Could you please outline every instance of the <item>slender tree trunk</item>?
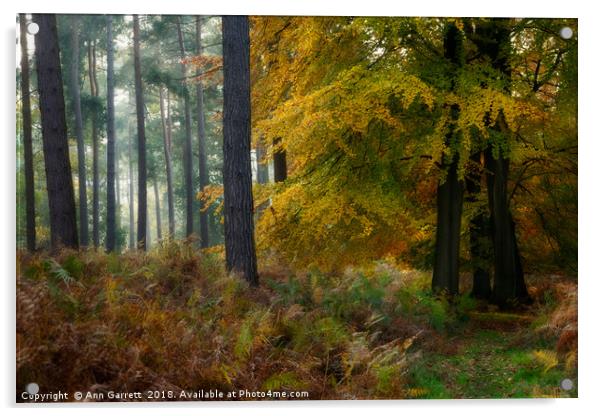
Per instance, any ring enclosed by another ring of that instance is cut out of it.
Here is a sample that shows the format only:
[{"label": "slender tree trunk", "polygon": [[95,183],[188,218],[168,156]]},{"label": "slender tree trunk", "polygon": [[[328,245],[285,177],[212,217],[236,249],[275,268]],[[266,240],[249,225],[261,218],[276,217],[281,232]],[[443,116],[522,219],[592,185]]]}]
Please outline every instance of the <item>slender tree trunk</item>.
[{"label": "slender tree trunk", "polygon": [[269,179],[269,174],[267,165],[263,162],[263,158],[264,160],[266,154],[265,147],[263,143],[258,143],[256,149],[257,176],[257,182],[260,184],[264,184],[268,183]]},{"label": "slender tree trunk", "polygon": [[147,180],[146,161],[146,147],[145,124],[143,89],[141,74],[140,51],[140,32],[138,15],[133,15],[133,22],[134,52],[135,85],[137,124],[138,148],[138,211],[137,234],[137,247],[142,250],[146,250],[147,244],[147,195],[146,184]]},{"label": "slender tree trunk", "polygon": [[252,182],[250,151],[251,125],[250,90],[250,49],[248,16],[222,16],[224,92],[224,140],[223,144],[224,160],[224,222],[226,261],[227,270],[239,273],[252,285],[258,285],[258,280],[254,236]]},{"label": "slender tree trunk", "polygon": [[[93,216],[93,243],[95,247],[99,247],[99,172],[98,125],[98,119],[97,110],[95,106],[91,116],[92,132],[93,154]],[[88,60],[89,78],[91,94],[92,97],[98,97],[98,92],[96,74],[96,61],[95,46],[91,40],[88,45]]]},{"label": "slender tree trunk", "polygon": [[75,132],[77,143],[78,167],[79,216],[79,225],[80,241],[82,246],[88,246],[89,242],[88,207],[87,194],[86,162],[85,157],[86,151],[85,147],[83,127],[83,120],[81,108],[80,85],[80,70],[79,65],[80,61],[79,32],[80,21],[78,16],[74,15],[71,18],[71,44],[72,54],[71,59],[70,88],[72,96],[73,110],[75,118]]},{"label": "slender tree trunk", "polygon": [[[175,232],[174,206],[173,193],[173,179],[172,170],[171,147],[170,123],[168,119],[166,119],[164,99],[163,88],[159,87],[160,99],[160,109],[163,132],[163,143],[165,160],[167,185],[168,213],[168,220],[169,234],[168,238],[174,238]],[[169,92],[167,95],[168,106],[169,108]],[[169,113],[166,117],[170,117]]]},{"label": "slender tree trunk", "polygon": [[[274,182],[284,182],[287,178],[287,170],[286,151],[281,149],[282,150],[276,150],[273,155],[274,175]],[[279,146],[281,142],[281,138],[277,138],[273,140],[274,147]]]},{"label": "slender tree trunk", "polygon": [[[469,228],[470,238],[470,248],[471,258],[473,265],[473,279],[472,296],[479,299],[489,299],[491,295],[491,287],[489,270],[489,266],[491,262],[491,254],[488,219],[482,207],[478,207],[479,211],[471,220]],[[466,183],[467,196],[467,200],[473,204],[477,203],[481,190],[481,182],[483,175],[482,157],[483,152],[474,152],[471,156],[471,161],[474,169],[469,172]]]},{"label": "slender tree trunk", "polygon": [[[207,152],[205,128],[204,99],[203,101],[203,87],[201,81],[198,81],[196,85],[197,115],[197,125],[199,144],[199,191],[202,192],[209,183],[209,176],[207,162]],[[200,245],[202,249],[208,247],[208,214],[204,202],[201,200],[200,219]],[[196,15],[196,52],[197,56],[201,56],[203,52],[202,48],[201,25],[201,17]]]},{"label": "slender tree trunk", "polygon": [[161,214],[160,199],[158,190],[158,186],[156,177],[154,177],[153,180],[153,185],[155,201],[156,222],[157,230],[157,235],[158,241],[162,240]]},{"label": "slender tree trunk", "polygon": [[[443,291],[450,295],[459,294],[459,267],[460,233],[463,198],[463,183],[458,176],[458,157],[455,153],[449,162],[444,155],[442,163],[446,170],[445,182],[439,185],[437,191],[437,225],[435,251],[435,259],[432,283],[433,291],[438,292]],[[462,65],[463,47],[462,33],[455,25],[451,24],[447,28],[444,41],[444,53],[449,62],[457,69]],[[457,135],[453,132],[455,123],[459,115],[459,107],[455,104],[451,109],[452,124],[446,140],[448,146],[453,146]],[[455,82],[452,82],[452,89],[455,88]]]},{"label": "slender tree trunk", "polygon": [[[183,80],[184,105],[185,117],[185,132],[184,165],[185,180],[186,200],[186,236],[193,235],[193,226],[194,222],[193,215],[193,178],[192,155],[192,132],[191,119],[190,96],[188,88]],[[178,40],[180,48],[181,59],[184,60],[186,56],[185,51],[182,31],[181,26],[180,17],[177,17],[177,24]],[[182,61],[181,68],[182,78],[185,80],[187,76],[186,66]]]},{"label": "slender tree trunk", "polygon": [[128,191],[129,199],[129,249],[132,250],[136,248],[135,237],[134,204],[134,185],[133,162],[133,147],[132,143],[133,139],[133,134],[131,125],[128,121],[128,160],[129,174],[128,178],[129,192]]},{"label": "slender tree trunk", "polygon": [[106,247],[107,251],[111,252],[115,250],[116,238],[116,221],[115,192],[115,120],[114,97],[114,68],[113,45],[112,22],[112,16],[107,14],[107,118],[107,214]]},{"label": "slender tree trunk", "polygon": [[[267,164],[263,163],[266,153],[265,147],[261,139],[259,139],[256,148],[256,157],[257,179],[257,184],[265,184],[269,182],[269,172]],[[269,199],[257,206],[255,215],[257,220],[261,217],[264,211],[269,205]]]},{"label": "slender tree trunk", "polygon": [[78,248],[78,241],[75,204],[65,117],[65,110],[60,61],[60,54],[56,23],[56,14],[33,14],[33,21],[39,25],[39,31],[35,38],[36,63],[43,144],[50,219],[51,242],[52,248],[56,250],[62,246]]},{"label": "slender tree trunk", "polygon": [[21,85],[22,107],[23,133],[24,158],[25,174],[26,220],[26,234],[27,248],[30,252],[36,250],[35,207],[34,178],[32,140],[32,122],[30,96],[30,75],[26,25],[27,21],[25,14],[20,14],[20,33],[21,55]]},{"label": "slender tree trunk", "polygon": [[150,249],[152,245],[152,241],[150,223],[150,217],[151,216],[147,215],[146,220],[146,230],[147,242],[146,249],[148,250]]},{"label": "slender tree trunk", "polygon": [[119,160],[120,149],[119,148],[117,140],[115,143],[115,193],[116,197],[115,220],[116,234],[115,247],[115,251],[120,252],[122,247],[121,248],[121,243],[118,237],[121,233],[122,220],[121,217],[121,182]]}]

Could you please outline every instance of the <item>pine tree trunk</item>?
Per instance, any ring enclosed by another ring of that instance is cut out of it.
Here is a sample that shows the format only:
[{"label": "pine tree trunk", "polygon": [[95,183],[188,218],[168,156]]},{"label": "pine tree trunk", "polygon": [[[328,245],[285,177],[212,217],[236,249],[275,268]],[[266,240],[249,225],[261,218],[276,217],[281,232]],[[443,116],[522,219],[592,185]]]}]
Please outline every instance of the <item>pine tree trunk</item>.
[{"label": "pine tree trunk", "polygon": [[[435,251],[435,259],[432,283],[433,292],[445,292],[450,295],[459,294],[459,267],[460,233],[463,199],[463,183],[458,176],[458,154],[453,154],[451,161],[447,161],[445,155],[442,164],[446,171],[445,182],[439,185],[437,191],[437,225]],[[447,28],[444,41],[444,55],[457,70],[462,64],[463,50],[463,39],[459,29],[451,23]],[[452,124],[449,128],[450,132],[446,138],[446,145],[452,147],[457,144],[453,126],[459,115],[459,109],[457,105],[453,105],[451,109]],[[455,87],[455,82],[452,80],[452,91]]]},{"label": "pine tree trunk", "polygon": [[119,146],[117,141],[115,141],[115,193],[116,197],[115,220],[116,235],[115,242],[115,251],[120,252],[122,247],[121,248],[121,243],[118,237],[121,233],[122,222],[121,213],[121,206],[122,208],[121,199],[121,181],[119,160],[120,150]]},{"label": "pine tree trunk", "polygon": [[150,217],[148,214],[146,217],[146,234],[147,238],[146,243],[146,250],[148,250],[151,248],[152,244],[152,240],[150,224]]},{"label": "pine tree trunk", "polygon": [[78,248],[78,239],[75,203],[69,155],[69,146],[67,137],[64,100],[60,61],[60,54],[56,23],[56,16],[52,14],[33,14],[33,21],[39,25],[39,32],[35,37],[36,65],[38,82],[39,104],[41,118],[43,145],[50,218],[51,246],[55,250],[63,246]]},{"label": "pine tree trunk", "polygon": [[[187,75],[186,65],[182,61],[181,66],[182,79],[184,79],[182,87],[184,96],[185,126],[185,132],[184,163],[186,202],[186,235],[187,237],[193,234],[193,227],[194,223],[193,214],[193,178],[192,155],[192,132],[191,119],[190,96],[188,89],[185,83]],[[180,16],[177,20],[178,41],[180,48],[181,59],[184,60],[186,56],[185,53],[183,38],[181,27]]]},{"label": "pine tree trunk", "polygon": [[165,110],[163,88],[159,87],[160,97],[160,109],[163,132],[163,145],[165,159],[167,187],[168,211],[168,220],[169,234],[168,238],[174,238],[175,234],[174,206],[173,193],[173,182],[171,148],[171,140],[170,123],[169,119],[170,115],[169,106],[169,92],[167,95],[168,109],[166,117]]},{"label": "pine tree trunk", "polygon": [[265,148],[263,143],[258,143],[256,149],[257,176],[257,182],[260,184],[264,184],[268,183],[269,179],[269,174],[267,165],[262,161],[265,157],[266,153]]},{"label": "pine tree trunk", "polygon": [[[196,85],[197,115],[197,125],[199,144],[199,191],[202,192],[209,183],[207,160],[204,105],[203,94],[203,88],[202,84],[199,80]],[[208,247],[208,213],[203,202],[201,200],[200,219],[200,245],[202,249]],[[196,16],[196,55],[200,57],[203,52],[202,48],[201,25],[201,16]]]},{"label": "pine tree trunk", "polygon": [[[99,246],[99,165],[98,167],[99,159],[98,116],[96,113],[96,108],[94,108],[91,115],[93,152],[92,151],[93,163],[93,219],[92,226],[94,248]],[[96,74],[96,59],[95,46],[91,41],[88,45],[88,62],[90,89],[92,97],[98,97],[98,92]]]},{"label": "pine tree trunk", "polygon": [[70,88],[72,96],[73,110],[75,118],[75,132],[77,143],[78,169],[79,218],[79,228],[80,242],[82,246],[86,247],[89,243],[88,206],[87,195],[87,180],[85,155],[86,153],[83,128],[83,120],[81,108],[80,85],[80,70],[79,65],[80,61],[79,32],[79,28],[80,24],[78,16],[74,15],[71,18],[71,50],[72,48],[70,79]]},{"label": "pine tree trunk", "polygon": [[107,214],[106,247],[107,251],[111,252],[115,250],[116,217],[115,196],[115,126],[114,91],[114,66],[113,45],[112,22],[112,16],[107,14],[107,112]]},{"label": "pine tree trunk", "polygon": [[[263,161],[266,154],[265,147],[261,139],[257,142],[256,151],[256,157],[257,179],[257,184],[267,184],[269,181],[269,173],[268,166]],[[257,206],[255,215],[256,219],[260,218],[265,210],[269,205],[269,200],[267,200]]]},{"label": "pine tree trunk", "polygon": [[162,240],[161,214],[160,199],[158,189],[157,179],[153,177],[153,185],[155,201],[155,211],[156,219],[157,235],[158,241]]},{"label": "pine tree trunk", "polygon": [[252,182],[250,151],[251,128],[249,28],[248,16],[222,16],[224,92],[224,141],[223,145],[224,161],[224,227],[227,270],[239,273],[252,285],[258,285],[257,269],[254,236]]},{"label": "pine tree trunk", "polygon": [[137,247],[142,250],[146,250],[147,246],[147,194],[146,185],[147,181],[146,160],[146,147],[145,124],[143,89],[141,74],[140,51],[140,32],[138,15],[133,15],[133,22],[134,52],[135,87],[137,122],[138,150],[138,207],[137,230]]},{"label": "pine tree trunk", "polygon": [[133,162],[133,151],[132,147],[133,135],[131,125],[128,121],[128,164],[129,169],[128,184],[129,190],[128,194],[129,198],[129,249],[133,251],[136,247],[135,238],[134,204],[134,185]]},{"label": "pine tree trunk", "polygon": [[31,113],[29,61],[27,39],[27,32],[26,28],[27,20],[25,14],[20,14],[20,32],[21,54],[21,86],[22,108],[23,132],[24,159],[25,175],[26,231],[27,250],[34,252],[36,248],[35,209],[34,174],[33,165],[32,130],[32,118]]},{"label": "pine tree trunk", "polygon": [[[276,150],[273,155],[274,177],[274,182],[284,182],[287,178],[287,173],[286,150]],[[281,142],[281,138],[275,138],[273,142],[274,147],[279,146]]]}]

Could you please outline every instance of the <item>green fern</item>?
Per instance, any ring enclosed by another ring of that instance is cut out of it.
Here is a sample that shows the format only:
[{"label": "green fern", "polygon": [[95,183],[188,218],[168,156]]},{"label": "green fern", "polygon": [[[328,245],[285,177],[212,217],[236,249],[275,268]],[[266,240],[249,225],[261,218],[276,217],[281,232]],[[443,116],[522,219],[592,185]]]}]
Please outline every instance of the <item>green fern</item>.
[{"label": "green fern", "polygon": [[78,283],[69,273],[69,272],[62,267],[57,261],[49,257],[44,263],[46,268],[53,277],[58,280],[63,281],[67,285]]}]

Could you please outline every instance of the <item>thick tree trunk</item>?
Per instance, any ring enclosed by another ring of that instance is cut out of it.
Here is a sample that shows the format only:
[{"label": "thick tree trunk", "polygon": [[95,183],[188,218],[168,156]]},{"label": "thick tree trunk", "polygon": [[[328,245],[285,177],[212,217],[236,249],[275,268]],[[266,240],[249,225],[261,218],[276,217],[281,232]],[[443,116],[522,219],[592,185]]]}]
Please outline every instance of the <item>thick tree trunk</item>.
[{"label": "thick tree trunk", "polygon": [[492,301],[501,306],[508,306],[515,302],[529,302],[529,297],[525,283],[523,271],[515,234],[515,227],[509,207],[507,187],[509,160],[499,155],[496,159],[490,147],[486,152],[486,167],[489,173],[487,179],[488,196],[491,215],[491,233],[493,242],[494,264],[494,281],[492,297]]},{"label": "thick tree trunk", "polygon": [[[489,299],[491,294],[491,285],[490,280],[489,267],[491,260],[488,219],[481,206],[478,212],[471,220],[469,228],[470,238],[470,248],[471,258],[473,265],[473,279],[472,296],[479,299]],[[470,171],[466,182],[467,200],[472,203],[476,203],[481,192],[481,180],[483,175],[482,156],[482,152],[476,152],[471,155],[471,161],[474,169]]]},{"label": "thick tree trunk", "polygon": [[132,147],[133,135],[131,124],[128,123],[128,163],[129,167],[128,186],[129,190],[128,194],[129,198],[129,249],[132,250],[136,248],[135,238],[134,203],[134,186],[133,163],[133,151]]},{"label": "thick tree trunk", "polygon": [[25,14],[20,14],[21,71],[21,86],[23,133],[25,180],[26,227],[26,233],[27,249],[35,252],[36,246],[35,211],[34,175],[33,164],[32,133],[32,118],[31,113],[29,61],[27,39],[27,32],[26,28],[27,20]]},{"label": "thick tree trunk", "polygon": [[[91,114],[92,134],[92,139],[93,174],[93,218],[92,225],[93,241],[94,247],[99,247],[99,167],[98,120],[97,109],[94,107]],[[92,97],[98,97],[98,87],[96,73],[96,60],[95,45],[91,42],[88,43],[88,62],[90,89]]]},{"label": "thick tree trunk", "polygon": [[163,132],[163,144],[165,160],[167,188],[168,210],[168,220],[169,234],[168,238],[174,238],[175,232],[174,206],[173,193],[173,182],[171,148],[171,130],[169,118],[170,116],[169,106],[170,108],[169,99],[169,91],[167,94],[167,105],[168,109],[166,117],[165,109],[163,89],[161,86],[159,90],[160,94],[160,108]]},{"label": "thick tree trunk", "polygon": [[[192,143],[191,109],[190,106],[190,96],[186,83],[187,73],[186,66],[182,61],[181,66],[182,79],[184,79],[182,87],[184,95],[185,127],[185,132],[184,163],[186,202],[186,236],[192,235],[194,222],[193,215],[193,202],[194,198],[193,191]],[[181,26],[180,17],[177,17],[177,24],[178,40],[180,48],[181,59],[184,60],[186,56],[185,51]]]},{"label": "thick tree trunk", "polygon": [[[207,159],[204,106],[203,93],[203,88],[202,84],[199,80],[196,85],[197,115],[197,125],[199,144],[199,191],[202,192],[209,183],[209,175],[207,163]],[[202,249],[208,247],[208,213],[205,208],[205,204],[201,201],[200,212],[200,245]],[[199,57],[203,52],[202,48],[201,25],[201,16],[196,16],[196,53]]]},{"label": "thick tree trunk", "polygon": [[[274,177],[274,182],[284,182],[287,178],[287,171],[286,150],[276,150],[273,155]],[[281,138],[277,138],[273,140],[273,144],[275,147],[280,145],[281,141]]]},{"label": "thick tree trunk", "polygon": [[35,37],[36,63],[43,144],[50,219],[51,242],[52,248],[56,250],[62,246],[78,248],[78,241],[75,204],[65,117],[65,110],[56,19],[55,14],[33,14],[33,21],[39,25],[39,32]]},{"label": "thick tree trunk", "polygon": [[438,292],[444,291],[452,296],[459,292],[459,263],[460,231],[462,210],[463,186],[457,175],[457,158],[452,163],[448,164],[447,180],[437,188],[437,224],[435,254],[435,260],[432,284],[433,291]]},{"label": "thick tree trunk", "polygon": [[[500,149],[495,154],[491,143],[485,151],[485,163],[487,171],[487,182],[489,206],[491,217],[491,236],[493,244],[494,268],[494,280],[492,296],[492,301],[501,306],[506,306],[518,302],[526,303],[530,301],[524,279],[524,275],[517,243],[514,224],[510,210],[507,189],[509,158]],[[481,53],[489,58],[494,69],[499,71],[506,86],[505,93],[510,94],[511,69],[508,59],[508,51],[510,47],[510,30],[505,21],[498,19],[492,19],[477,25],[475,41]],[[498,114],[491,114],[487,117],[495,120],[494,130],[509,140],[509,133],[505,125],[503,113]]]},{"label": "thick tree trunk", "polygon": [[252,182],[250,151],[251,127],[250,88],[250,49],[248,16],[222,16],[224,92],[224,141],[223,145],[224,159],[224,223],[226,258],[227,269],[240,274],[252,285],[258,285],[257,269],[254,236]]},{"label": "thick tree trunk", "polygon": [[[463,183],[458,176],[458,157],[456,153],[449,162],[443,159],[442,163],[446,170],[445,182],[439,185],[437,191],[437,225],[435,251],[435,259],[432,283],[432,289],[436,292],[445,292],[450,295],[459,294],[459,263],[460,233],[463,199]],[[444,42],[444,52],[445,56],[453,66],[456,69],[462,66],[463,48],[463,42],[462,35],[457,27],[452,24],[447,27]],[[459,109],[455,104],[451,109],[452,124],[446,140],[448,146],[453,147],[456,136],[454,132],[454,124],[459,115]],[[452,89],[455,88],[455,82],[452,82]]]},{"label": "thick tree trunk", "polygon": [[115,195],[115,122],[114,95],[114,64],[113,45],[112,22],[112,16],[107,14],[107,112],[107,214],[106,247],[107,251],[111,252],[115,250],[116,238],[116,218]]},{"label": "thick tree trunk", "polygon": [[155,203],[155,211],[156,219],[157,235],[158,241],[162,240],[162,234],[161,217],[160,196],[159,198],[158,186],[156,177],[154,177],[153,180],[153,184]]},{"label": "thick tree trunk", "polygon": [[135,88],[137,121],[138,155],[138,207],[137,230],[137,247],[142,250],[146,250],[147,244],[147,193],[146,184],[147,180],[146,161],[146,145],[144,104],[140,57],[140,32],[138,15],[133,15],[133,22],[134,52]]},{"label": "thick tree trunk", "polygon": [[75,132],[77,143],[78,169],[79,218],[79,232],[81,245],[85,247],[89,244],[88,207],[87,194],[87,186],[85,154],[86,153],[83,128],[83,120],[81,108],[80,85],[80,70],[79,65],[80,61],[79,32],[79,17],[74,14],[71,18],[71,46],[72,54],[71,58],[70,87],[72,98],[73,110],[75,118]]}]

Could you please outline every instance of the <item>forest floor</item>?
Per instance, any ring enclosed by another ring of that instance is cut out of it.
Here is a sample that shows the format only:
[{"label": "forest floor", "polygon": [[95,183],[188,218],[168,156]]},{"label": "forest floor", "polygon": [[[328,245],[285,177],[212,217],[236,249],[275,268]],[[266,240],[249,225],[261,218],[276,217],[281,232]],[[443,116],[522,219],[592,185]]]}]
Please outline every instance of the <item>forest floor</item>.
[{"label": "forest floor", "polygon": [[553,343],[545,340],[523,341],[524,331],[532,331],[531,327],[522,325],[518,328],[484,329],[476,327],[468,328],[459,336],[448,338],[448,342],[455,345],[456,351],[452,354],[436,351],[423,354],[422,360],[411,368],[411,385],[424,390],[423,398],[443,399],[448,398],[496,398],[561,397],[577,397],[576,386],[569,390],[562,390],[560,383],[567,377],[576,383],[574,373],[559,365],[555,356]]},{"label": "forest floor", "polygon": [[[429,272],[409,271],[389,260],[335,274],[308,271],[294,274],[270,260],[261,264],[260,289],[251,288],[238,278],[225,274],[219,254],[201,253],[186,243],[171,243],[147,253],[105,254],[91,250],[83,252],[65,251],[56,255],[17,253],[17,393],[32,381],[38,383],[41,392],[56,390],[91,392],[97,394],[93,400],[106,400],[110,391],[159,392],[140,400],[199,400],[191,394],[201,390],[271,392],[261,399],[281,399],[283,391],[294,399],[351,399],[577,397],[577,286],[574,279],[555,275],[527,276],[533,305],[505,312],[464,295],[452,300],[431,296]],[[560,387],[563,379],[573,380],[573,389],[565,390]]]}]

